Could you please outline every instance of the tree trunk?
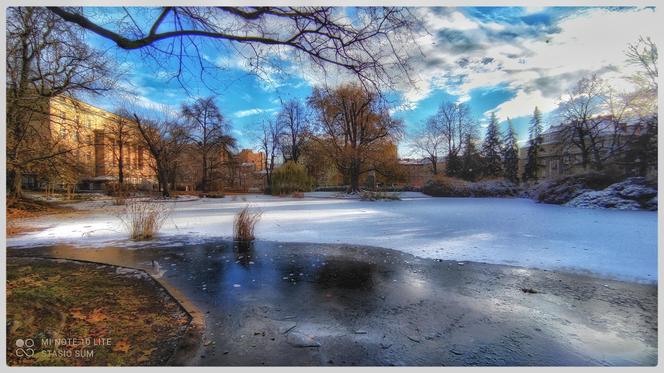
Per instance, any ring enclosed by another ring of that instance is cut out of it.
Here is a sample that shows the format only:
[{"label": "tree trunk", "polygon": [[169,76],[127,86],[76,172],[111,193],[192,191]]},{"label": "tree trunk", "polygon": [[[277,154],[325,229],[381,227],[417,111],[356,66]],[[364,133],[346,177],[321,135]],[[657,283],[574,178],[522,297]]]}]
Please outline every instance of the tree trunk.
[{"label": "tree trunk", "polygon": [[158,183],[159,181],[161,191],[164,198],[170,198],[170,192],[168,176],[167,172],[161,168],[160,167],[157,171]]},{"label": "tree trunk", "polygon": [[22,196],[22,175],[20,170],[15,168],[15,169],[7,171],[7,184],[9,195],[15,199],[20,199]]},{"label": "tree trunk", "polygon": [[202,160],[202,173],[201,188],[203,192],[207,192],[208,190],[207,186],[208,182],[207,171],[207,157],[203,155]]},{"label": "tree trunk", "polygon": [[124,167],[124,156],[123,152],[124,152],[122,141],[120,141],[118,147],[119,156],[118,159],[118,183],[122,185],[124,181],[124,175],[123,171]]},{"label": "tree trunk", "polygon": [[350,193],[352,193],[359,192],[360,188],[359,189],[360,177],[360,162],[355,159],[354,158],[351,162],[350,175]]}]

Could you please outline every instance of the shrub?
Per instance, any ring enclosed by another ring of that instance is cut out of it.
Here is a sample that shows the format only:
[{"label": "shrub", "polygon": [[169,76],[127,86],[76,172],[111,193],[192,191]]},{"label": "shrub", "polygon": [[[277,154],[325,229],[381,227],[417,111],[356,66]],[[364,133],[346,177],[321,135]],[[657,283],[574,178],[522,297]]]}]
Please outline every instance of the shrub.
[{"label": "shrub", "polygon": [[118,206],[125,205],[126,203],[127,197],[124,195],[119,194],[112,197],[112,204]]},{"label": "shrub", "polygon": [[313,184],[313,180],[307,173],[305,167],[292,161],[289,161],[280,167],[274,170],[272,176],[271,195],[287,195],[296,192],[300,192],[311,191]]},{"label": "shrub", "polygon": [[255,240],[254,231],[255,226],[260,219],[262,212],[258,211],[251,212],[248,205],[235,215],[233,231],[234,231],[234,238],[236,241],[247,242]]},{"label": "shrub", "polygon": [[293,192],[292,195],[293,198],[304,198],[304,193],[302,192]]},{"label": "shrub", "polygon": [[148,240],[153,238],[157,233],[170,213],[170,207],[163,203],[151,201],[145,201],[131,200],[126,203],[124,211],[120,218],[127,229],[132,240]]},{"label": "shrub", "polygon": [[439,175],[430,181],[422,188],[422,192],[428,195],[436,197],[445,197],[449,196],[460,197],[469,197],[471,194],[468,185],[469,183],[463,180],[451,177]]},{"label": "shrub", "polygon": [[363,191],[360,195],[361,200],[369,201],[384,200],[400,200],[399,193],[380,192],[368,191]]},{"label": "shrub", "polygon": [[475,182],[471,182],[451,177],[443,176],[438,176],[426,184],[422,189],[422,192],[428,195],[436,197],[506,197],[517,196],[521,194],[521,190],[516,184],[504,179],[486,179]]},{"label": "shrub", "polygon": [[200,197],[207,198],[224,198],[225,196],[224,192],[219,191],[217,192],[210,192],[202,193],[201,192]]},{"label": "shrub", "polygon": [[541,202],[552,204],[565,204],[581,194],[592,190],[599,191],[620,180],[615,175],[590,171],[592,172],[581,173],[567,176],[552,180],[546,180],[533,187],[530,192],[531,196]]},{"label": "shrub", "polygon": [[112,197],[112,204],[118,206],[125,205],[128,198],[130,194],[128,189],[129,188],[121,184],[117,183],[118,184],[112,184],[107,193]]}]

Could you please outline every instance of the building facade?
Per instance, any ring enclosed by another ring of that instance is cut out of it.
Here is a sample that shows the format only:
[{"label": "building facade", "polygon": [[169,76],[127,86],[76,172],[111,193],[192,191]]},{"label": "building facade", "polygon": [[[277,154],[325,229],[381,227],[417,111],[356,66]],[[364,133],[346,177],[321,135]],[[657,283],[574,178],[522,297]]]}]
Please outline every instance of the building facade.
[{"label": "building facade", "polygon": [[153,189],[156,184],[153,159],[140,140],[140,136],[133,121],[72,98],[58,96],[48,100],[44,114],[37,118],[32,125],[38,126],[41,135],[35,140],[43,142],[42,146],[51,146],[59,155],[59,166],[56,173],[49,170],[33,170],[23,176],[23,187],[31,189],[46,189],[44,188],[87,190],[104,190],[120,182],[121,177],[124,184],[143,189]]},{"label": "building facade", "polygon": [[[626,175],[633,175],[632,165],[625,159],[634,146],[632,141],[647,132],[644,122],[651,119],[633,119],[618,123],[608,119],[597,120],[593,127],[593,141],[596,145],[591,150],[585,163],[580,144],[580,137],[569,124],[560,124],[549,127],[542,135],[543,140],[538,157],[537,179],[556,178],[589,171],[592,167],[593,157],[601,159],[605,169],[610,169],[614,172]],[[519,177],[523,174],[527,160],[529,144],[525,142],[519,146]],[[657,170],[656,165],[648,167],[644,176],[656,176]],[[585,135],[583,139],[588,149],[591,141],[590,135]]]}]

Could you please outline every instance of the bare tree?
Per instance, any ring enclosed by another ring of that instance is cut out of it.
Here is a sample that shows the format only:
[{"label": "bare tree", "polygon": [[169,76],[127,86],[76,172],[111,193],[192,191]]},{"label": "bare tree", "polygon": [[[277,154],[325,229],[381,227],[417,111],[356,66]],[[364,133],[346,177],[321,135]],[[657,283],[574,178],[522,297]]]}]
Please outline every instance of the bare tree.
[{"label": "bare tree", "polygon": [[321,133],[320,143],[325,146],[341,173],[348,178],[351,193],[358,192],[361,175],[375,169],[375,165],[370,160],[371,152],[379,152],[385,148],[386,142],[395,141],[399,138],[403,130],[403,123],[390,117],[388,110],[376,93],[369,92],[356,85],[348,84],[332,90],[316,88],[310,98],[310,103],[317,113],[319,129]]},{"label": "bare tree", "polygon": [[438,175],[438,165],[442,158],[448,144],[446,137],[442,134],[440,129],[432,118],[428,118],[430,119],[424,122],[412,141],[412,145],[415,149],[417,151],[424,155],[424,158],[428,160],[431,164],[432,171],[434,175]]},{"label": "bare tree", "polygon": [[306,107],[298,100],[293,99],[282,103],[282,107],[277,117],[278,127],[282,129],[282,135],[280,138],[281,150],[285,161],[291,160],[295,162],[299,160],[305,140],[309,133],[309,119],[306,111]]},{"label": "bare tree", "polygon": [[638,41],[629,45],[626,54],[628,62],[638,67],[638,71],[629,78],[636,86],[631,107],[634,116],[640,118],[637,125],[638,131],[630,140],[624,160],[628,169],[631,168],[630,173],[646,177],[650,168],[657,169],[658,103],[658,70],[657,66],[658,54],[656,44],[649,38],[640,37]]},{"label": "bare tree", "polygon": [[[178,58],[180,66],[177,77],[187,68],[183,65],[188,56],[196,56],[197,63],[203,68],[203,61],[196,40],[205,39],[223,42],[250,60],[253,67],[258,70],[271,61],[266,52],[281,51],[303,57],[325,72],[326,66],[333,66],[354,74],[363,82],[376,86],[381,83],[392,84],[396,78],[410,77],[408,41],[413,40],[414,32],[421,29],[420,23],[408,8],[386,7],[358,7],[350,17],[341,7],[173,7],[124,9],[125,14],[114,15],[104,23],[98,21],[82,8],[60,7],[48,7],[51,11],[66,20],[112,41],[121,48],[129,50],[141,49],[156,57],[165,55]],[[143,12],[143,18],[154,20],[143,28],[134,22],[133,12]]]},{"label": "bare tree", "polygon": [[556,134],[562,153],[569,153],[577,151],[581,157],[581,164],[584,169],[591,167],[597,170],[602,170],[607,160],[615,156],[620,150],[624,149],[630,137],[634,135],[635,128],[631,128],[625,124],[625,116],[629,111],[633,96],[628,94],[619,94],[603,80],[595,75],[581,79],[566,96],[562,98],[558,108],[558,114],[561,119],[561,125]]},{"label": "bare tree", "polygon": [[109,124],[105,129],[105,145],[109,147],[114,161],[117,162],[118,180],[121,189],[124,185],[125,167],[125,161],[127,158],[127,152],[130,151],[124,148],[128,146],[128,142],[133,136],[133,123],[131,119],[129,119],[130,113],[123,109],[121,109],[116,112],[116,116],[109,123]]},{"label": "bare tree", "polygon": [[190,105],[185,104],[181,107],[184,118],[191,124],[189,137],[195,147],[201,163],[201,179],[200,186],[203,192],[208,191],[209,185],[213,180],[214,171],[219,169],[223,162],[224,157],[230,157],[236,145],[236,141],[232,136],[228,135],[228,124],[215,103],[213,97],[201,98]]},{"label": "bare tree", "polygon": [[471,132],[475,131],[475,124],[470,115],[470,111],[467,105],[462,103],[442,102],[436,113],[428,119],[432,128],[440,134],[444,140],[444,148],[447,152],[446,157],[447,163],[446,172],[448,176],[458,176],[461,169],[461,164],[460,157],[467,135]]},{"label": "bare tree", "polygon": [[[63,113],[54,113],[50,108],[49,100],[57,96],[73,97],[82,92],[97,94],[113,89],[119,71],[105,55],[89,47],[84,41],[80,30],[43,8],[25,7],[9,7],[6,14],[7,48],[6,58],[7,68],[6,94],[7,98],[7,191],[16,196],[21,195],[22,174],[42,169],[65,166],[72,163],[55,158],[72,157],[75,150],[88,145],[71,141],[78,133],[80,123],[74,117],[65,117]],[[52,119],[58,122],[58,128],[65,128],[61,134],[66,136],[54,136],[55,127],[51,123]]]},{"label": "bare tree", "polygon": [[262,133],[260,139],[260,148],[264,155],[264,166],[266,174],[266,184],[269,188],[272,184],[272,174],[275,167],[276,158],[280,149],[279,140],[282,135],[282,131],[279,126],[279,122],[274,120],[268,119],[262,123]]},{"label": "bare tree", "polygon": [[134,112],[135,123],[142,139],[154,162],[151,165],[156,173],[160,189],[163,197],[167,198],[171,197],[171,189],[175,186],[174,181],[177,170],[179,157],[187,143],[190,136],[188,132],[188,127],[174,119],[166,118],[155,120],[141,118]]},{"label": "bare tree", "polygon": [[629,63],[639,67],[640,71],[630,78],[639,86],[650,89],[656,92],[658,87],[658,69],[657,65],[658,53],[656,45],[651,39],[650,37],[640,37],[637,42],[629,44],[626,52],[627,60]]}]

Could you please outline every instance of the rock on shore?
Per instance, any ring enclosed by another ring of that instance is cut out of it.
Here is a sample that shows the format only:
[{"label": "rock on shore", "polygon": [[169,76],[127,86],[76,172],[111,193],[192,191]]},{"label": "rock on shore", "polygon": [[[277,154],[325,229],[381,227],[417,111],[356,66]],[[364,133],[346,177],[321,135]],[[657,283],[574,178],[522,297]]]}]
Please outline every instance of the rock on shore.
[{"label": "rock on shore", "polygon": [[652,211],[657,210],[657,190],[649,185],[643,177],[632,177],[620,182],[613,184],[602,190],[596,191],[584,191],[566,203],[564,204],[567,206],[585,208],[612,208],[624,210],[639,210],[643,209]]}]

